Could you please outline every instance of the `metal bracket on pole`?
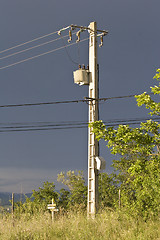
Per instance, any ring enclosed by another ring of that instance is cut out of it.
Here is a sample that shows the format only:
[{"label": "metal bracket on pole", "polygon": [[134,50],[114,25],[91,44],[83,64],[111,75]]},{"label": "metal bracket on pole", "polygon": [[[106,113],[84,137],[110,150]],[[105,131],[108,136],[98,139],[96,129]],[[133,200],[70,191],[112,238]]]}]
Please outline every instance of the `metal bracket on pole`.
[{"label": "metal bracket on pole", "polygon": [[58,35],[61,35],[61,32],[67,30],[69,27],[70,29],[70,26],[66,26],[68,27],[63,28],[58,31]]},{"label": "metal bracket on pole", "polygon": [[89,27],[74,25],[72,24],[70,27],[74,29],[78,28],[82,30],[82,31],[86,30],[97,33],[98,32],[105,34],[105,35],[108,34],[108,31],[104,30],[100,30],[96,29],[96,31],[90,27],[90,24]]},{"label": "metal bracket on pole", "polygon": [[95,98],[84,97],[85,100],[91,101],[96,100],[94,101],[99,101],[99,99]]}]

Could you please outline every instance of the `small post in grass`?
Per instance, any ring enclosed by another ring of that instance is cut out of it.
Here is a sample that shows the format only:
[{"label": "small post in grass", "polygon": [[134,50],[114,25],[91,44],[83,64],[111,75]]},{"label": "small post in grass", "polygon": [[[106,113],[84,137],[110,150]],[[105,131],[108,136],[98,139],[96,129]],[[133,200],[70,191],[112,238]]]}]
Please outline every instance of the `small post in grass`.
[{"label": "small post in grass", "polygon": [[121,190],[119,188],[119,210],[121,207]]},{"label": "small post in grass", "polygon": [[12,217],[14,214],[14,193],[12,193]]},{"label": "small post in grass", "polygon": [[14,228],[14,193],[12,193],[12,207],[11,211],[12,215],[12,222]]},{"label": "small post in grass", "polygon": [[54,200],[52,197],[52,204],[48,204],[47,207],[51,212],[52,214],[52,221],[54,221],[54,212],[58,211],[57,207],[56,209],[56,203],[55,205]]}]

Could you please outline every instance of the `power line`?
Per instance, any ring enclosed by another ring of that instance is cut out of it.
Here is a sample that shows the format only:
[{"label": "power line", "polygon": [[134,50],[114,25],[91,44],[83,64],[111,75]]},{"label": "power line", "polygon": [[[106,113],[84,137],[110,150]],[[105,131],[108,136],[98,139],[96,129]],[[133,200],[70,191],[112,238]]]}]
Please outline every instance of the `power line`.
[{"label": "power line", "polygon": [[[28,48],[14,53],[1,57],[0,60],[13,56],[14,56],[21,53],[34,49],[48,44],[59,40],[62,38],[61,37],[54,39],[37,45],[36,45],[32,47],[30,47]],[[65,35],[65,36],[62,37],[64,38],[68,36],[69,35]]]},{"label": "power line", "polygon": [[[77,129],[86,128],[89,126],[64,126],[60,127],[50,127],[34,128],[22,129],[18,129],[0,130],[0,133],[9,132],[24,132],[39,131],[54,130],[58,130],[73,129]],[[129,122],[131,123],[124,122],[124,123],[122,122],[121,124],[129,125],[136,125],[142,123],[140,122]],[[119,126],[120,124],[116,123],[115,124],[113,123],[111,124],[105,124],[106,127],[110,127]]]},{"label": "power line", "polygon": [[[30,103],[15,104],[1,105],[0,104],[0,108],[4,108],[17,107],[24,107],[35,106],[48,105],[61,104],[76,103],[85,102],[89,102],[93,100],[95,100],[95,99],[94,99],[84,98],[86,99],[74,100],[58,101],[46,102]],[[97,101],[105,101],[115,99],[119,99],[135,97],[135,95],[139,95],[140,94],[136,94],[134,95],[118,96],[113,97],[109,97],[96,99],[96,100]],[[150,95],[153,95],[153,93],[150,93]]]},{"label": "power line", "polygon": [[34,131],[38,131],[53,130],[57,130],[68,129],[72,129],[77,128],[75,129],[80,128],[87,128],[87,126],[74,126],[76,127],[72,126],[68,126],[70,127],[60,127],[56,128],[58,127],[54,128],[56,127],[50,128],[38,128],[24,129],[20,129],[6,130],[0,130],[0,133],[7,132],[23,132]]},{"label": "power line", "polygon": [[[12,126],[14,125],[8,126],[4,126],[0,127],[0,132],[20,132],[25,131],[23,132],[30,131],[38,131],[43,130],[41,131],[48,130],[53,130],[68,129],[88,128],[88,123],[86,122],[76,122],[78,123],[73,122],[63,123],[65,122],[59,123],[61,122],[54,124],[55,123],[49,124],[42,124],[42,125],[38,122],[39,125],[38,126],[36,122],[34,125],[30,125]],[[139,124],[144,121],[149,120],[150,120],[150,118],[136,118],[134,119],[122,119],[117,120],[113,119],[114,120],[103,121],[103,122],[107,128],[108,127],[118,126],[122,124],[128,125],[132,125]],[[156,120],[160,121],[160,118],[156,117],[155,118],[151,118],[151,121],[152,120]],[[13,124],[15,124],[14,122]]]},{"label": "power line", "polygon": [[127,119],[116,119],[105,121],[103,122],[106,123],[114,123],[129,122],[134,122],[139,121],[137,122],[142,121],[151,120],[149,119],[154,120],[160,120],[160,117],[156,117],[152,118],[154,117],[149,118],[148,116],[148,118],[144,118],[144,116],[142,119],[142,117],[140,118],[133,118],[129,119],[131,118]]},{"label": "power line", "polygon": [[0,121],[0,126],[2,125],[7,126],[11,125],[12,126],[21,125],[19,126],[24,125],[28,125],[26,126],[32,125],[36,125],[36,127],[38,123],[39,125],[46,124],[58,124],[65,125],[69,124],[67,125],[74,124],[83,124],[83,123],[87,124],[87,122],[85,121],[60,121],[56,122],[50,121],[38,121],[36,122],[6,122],[8,123],[4,122],[6,123],[2,122],[2,124]]},{"label": "power line", "polygon": [[[0,127],[2,125],[7,126],[6,129],[9,126],[17,128],[15,126],[19,125],[18,128],[21,127],[29,127],[46,126],[59,126],[76,125],[81,125],[88,124],[88,122],[84,121],[67,121],[51,122],[52,121],[48,122],[39,121],[37,122],[27,122],[7,123],[0,123]],[[160,120],[160,117],[149,118],[141,117],[139,118],[132,118],[124,119],[126,118],[120,119],[116,119],[104,120],[103,123],[113,123],[128,122],[132,122],[148,120]]]},{"label": "power line", "polygon": [[[62,49],[66,47],[69,47],[78,43],[76,42],[69,44],[66,46],[64,46],[51,50],[38,55],[36,55],[32,57],[30,57],[26,59],[16,62],[12,64],[10,64],[0,68],[0,70],[8,68],[12,66],[14,66],[21,63],[34,59],[48,54]],[[83,42],[89,39],[90,38],[84,38],[86,39],[82,39],[81,42]]]},{"label": "power line", "polygon": [[[129,98],[135,97],[137,95],[141,95],[139,94],[133,94],[135,95],[131,94],[133,95],[119,96],[110,97],[95,99],[91,99],[87,97],[85,97],[85,100],[92,101],[92,100],[99,101],[105,101],[114,99]],[[154,95],[154,93],[149,93],[149,95]]]},{"label": "power line", "polygon": [[36,125],[38,124],[32,125],[28,125],[14,126],[10,125],[12,126],[4,126],[0,127],[0,129],[10,129],[14,128],[14,129],[29,128],[35,128],[39,127],[43,128],[46,127],[44,128],[49,127],[58,127],[63,126],[63,127],[67,126],[65,127],[71,126],[75,126],[86,125],[89,123],[85,122],[81,122],[83,123],[72,123],[66,124],[68,123],[64,124],[60,123],[58,124],[59,123],[55,124],[48,124]]},{"label": "power line", "polygon": [[19,47],[22,46],[27,45],[25,44],[31,43],[35,41],[37,41],[44,38],[55,34],[56,33],[58,33],[58,31],[54,31],[56,32],[52,32],[50,33],[37,38],[35,38],[26,42],[19,44],[4,50],[0,51],[0,54],[8,51]]},{"label": "power line", "polygon": [[1,105],[0,104],[0,108],[15,107],[22,107],[35,106],[46,105],[61,104],[74,103],[85,102],[88,100],[70,100],[72,101],[68,100],[70,101],[63,101],[47,102],[31,103],[17,104]]}]

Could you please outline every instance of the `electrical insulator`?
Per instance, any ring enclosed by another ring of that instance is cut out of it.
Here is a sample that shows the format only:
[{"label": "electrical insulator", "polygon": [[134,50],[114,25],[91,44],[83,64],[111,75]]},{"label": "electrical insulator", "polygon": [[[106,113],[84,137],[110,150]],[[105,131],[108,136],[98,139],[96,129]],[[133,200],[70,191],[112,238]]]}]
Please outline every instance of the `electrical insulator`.
[{"label": "electrical insulator", "polygon": [[80,32],[82,31],[78,31],[76,34],[77,38],[76,42],[79,42],[80,40]]},{"label": "electrical insulator", "polygon": [[72,40],[72,33],[70,29],[69,32],[69,37],[68,42],[69,44]]},{"label": "electrical insulator", "polygon": [[99,47],[102,47],[103,45],[103,36],[100,36],[100,38],[101,44],[100,42]]}]

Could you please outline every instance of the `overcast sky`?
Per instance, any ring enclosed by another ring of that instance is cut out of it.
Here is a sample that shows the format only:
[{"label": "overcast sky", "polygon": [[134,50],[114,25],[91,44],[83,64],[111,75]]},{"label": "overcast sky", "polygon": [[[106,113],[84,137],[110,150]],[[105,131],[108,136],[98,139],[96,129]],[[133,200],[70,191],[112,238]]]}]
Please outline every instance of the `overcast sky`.
[{"label": "overcast sky", "polygon": [[[70,0],[66,1],[62,0],[0,0],[0,28],[1,32],[0,45],[0,52],[11,47],[56,31],[71,24],[75,24],[87,27],[91,21],[96,21],[99,29],[109,30],[109,34],[104,39],[104,47],[98,50],[98,61],[100,65],[100,97],[109,97],[139,94],[145,91],[150,91],[150,86],[157,84],[153,79],[156,69],[160,67],[160,33],[159,29],[160,17],[159,11],[160,7],[160,0],[101,0],[97,1],[89,0]],[[40,187],[43,181],[56,181],[58,172],[70,170],[82,170],[87,174],[87,128],[65,129],[41,131],[13,132],[0,132],[0,191],[21,192],[21,185],[24,192],[29,192]],[[88,86],[79,86],[73,83],[73,71],[77,69],[78,65],[73,63],[67,56],[65,49],[57,51],[17,65],[0,70],[0,105],[59,101],[83,99],[88,93]],[[60,123],[81,121],[88,122],[88,105],[84,103],[64,104],[9,108],[0,108],[0,125],[18,123],[18,124],[43,122]],[[100,104],[100,119],[105,120],[144,118],[148,117],[147,112],[143,107],[137,108],[135,98],[110,100]],[[8,58],[0,59],[0,68],[14,63],[57,48],[63,46],[63,42],[59,40],[46,45]],[[88,40],[69,47],[68,52],[74,62],[88,65]],[[40,40],[0,54],[0,58],[36,45],[58,38],[57,33]],[[101,154],[107,161],[106,173],[112,171],[110,167],[113,158],[105,146],[105,142],[101,142],[100,147]],[[80,34],[82,39],[87,38],[88,32]],[[66,35],[69,31],[65,31],[62,35]],[[65,37],[65,44],[68,44]],[[76,40],[74,36],[73,43]]]}]

